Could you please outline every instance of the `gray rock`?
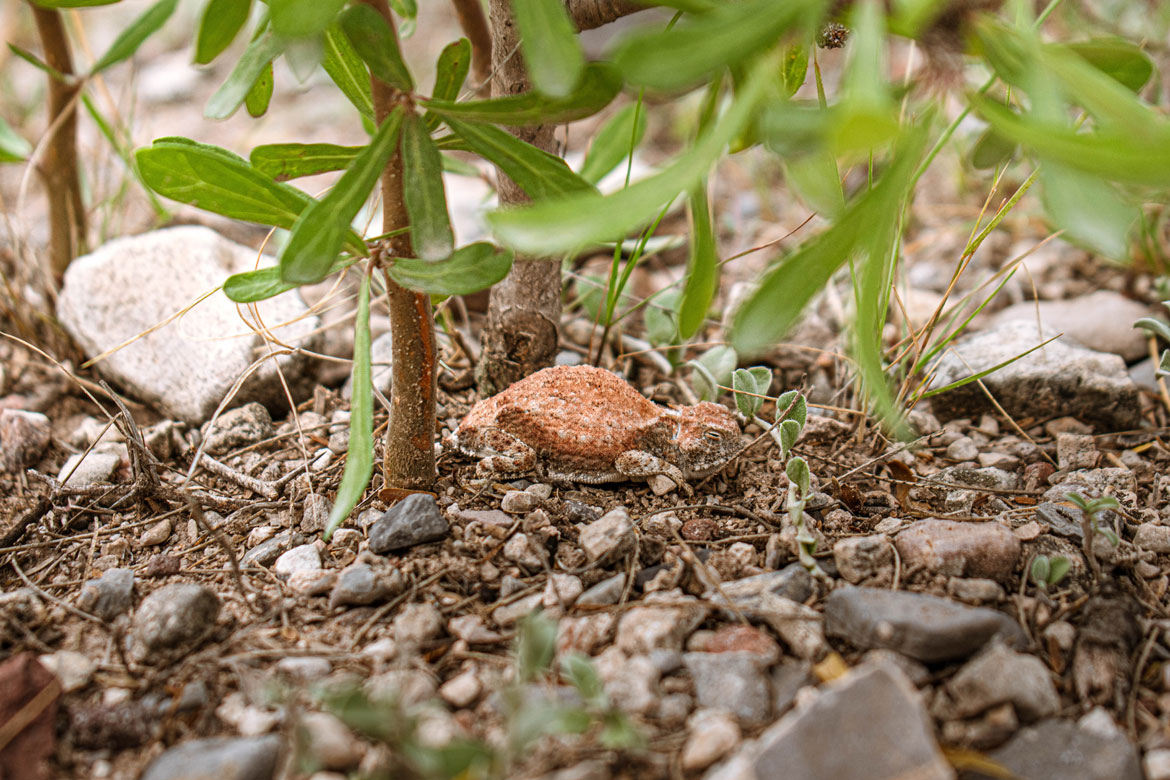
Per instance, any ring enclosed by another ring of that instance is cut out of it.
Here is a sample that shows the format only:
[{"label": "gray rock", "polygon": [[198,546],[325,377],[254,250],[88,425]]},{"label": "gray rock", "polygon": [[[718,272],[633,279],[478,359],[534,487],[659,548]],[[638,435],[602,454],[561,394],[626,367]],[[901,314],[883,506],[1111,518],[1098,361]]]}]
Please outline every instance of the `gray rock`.
[{"label": "gray rock", "polygon": [[576,601],[577,605],[598,606],[604,606],[616,604],[619,600],[624,589],[626,578],[626,574],[618,574],[603,580],[582,593]]},{"label": "gray rock", "polygon": [[[254,350],[262,345],[262,338],[242,326],[237,306],[220,293],[211,295],[175,321],[166,321],[223,282],[228,275],[255,268],[256,251],[234,243],[207,228],[184,226],[117,239],[70,263],[57,306],[58,318],[90,358],[126,343],[98,364],[99,372],[170,416],[197,425],[209,417],[231,387],[256,358]],[[258,303],[261,319],[281,342],[311,349],[316,345],[319,318],[309,315],[297,290]],[[288,354],[267,362],[243,383],[236,402],[258,401],[283,406],[284,389],[276,374],[278,364],[285,376],[295,380],[303,375],[308,358]],[[293,381],[294,399],[301,396],[300,382]]]},{"label": "gray rock", "polygon": [[49,418],[40,413],[10,409],[0,409],[0,473],[17,473],[39,461],[48,445],[51,438],[51,427]]},{"label": "gray rock", "polygon": [[250,403],[243,406],[225,411],[205,431],[205,450],[214,455],[222,454],[260,442],[273,436],[274,431],[271,416],[267,409],[259,403]]},{"label": "gray rock", "polygon": [[58,474],[58,480],[68,487],[81,488],[101,483],[107,483],[111,480],[121,460],[120,454],[95,449],[85,453],[78,453],[69,457]]},{"label": "gray rock", "polygon": [[[1131,429],[1140,423],[1139,391],[1127,374],[1124,360],[1116,355],[1098,352],[1059,339],[984,377],[982,382],[1007,413],[1014,418],[1068,415],[1115,430]],[[930,388],[942,387],[1015,358],[1056,333],[1040,336],[1034,323],[1011,322],[959,339],[938,363]],[[976,416],[994,409],[977,382],[973,382],[931,398],[933,412],[945,419]]]},{"label": "gray rock", "polygon": [[443,616],[435,606],[428,602],[406,604],[391,623],[392,634],[397,642],[416,645],[437,637],[443,630],[445,623]]},{"label": "gray rock", "polygon": [[757,780],[893,780],[912,777],[916,780],[952,780],[954,772],[941,753],[934,738],[932,725],[913,685],[899,669],[884,665],[859,667],[824,687],[822,693],[812,702],[789,713],[761,735],[759,752],[753,764]]},{"label": "gray rock", "polygon": [[240,561],[241,567],[258,566],[270,566],[277,560],[280,555],[303,541],[303,537],[291,531],[284,531],[261,543],[247,552]]},{"label": "gray rock", "polygon": [[431,494],[416,493],[408,496],[385,512],[369,529],[369,549],[373,552],[380,554],[442,539],[446,536],[449,526],[439,509],[435,499]]},{"label": "gray rock", "polygon": [[579,535],[579,543],[590,563],[607,564],[633,550],[636,542],[636,530],[625,506],[619,506],[582,528]]},{"label": "gray rock", "polygon": [[833,547],[833,557],[840,575],[849,582],[855,584],[892,569],[894,558],[893,546],[884,534],[845,538],[836,542]]},{"label": "gray rock", "polygon": [[979,451],[975,442],[970,438],[966,436],[962,436],[949,444],[945,453],[947,458],[954,461],[973,461],[978,457]]},{"label": "gray rock", "polygon": [[149,595],[135,611],[131,632],[131,654],[137,660],[142,661],[161,651],[179,647],[186,653],[194,649],[213,628],[220,609],[220,601],[214,592],[200,584],[182,583],[165,586]]},{"label": "gray rock", "polygon": [[524,514],[532,511],[540,506],[541,502],[539,497],[526,491],[514,490],[506,492],[501,501],[501,508],[504,512],[512,514]]},{"label": "gray rock", "polygon": [[142,774],[139,780],[271,780],[274,775],[281,745],[280,737],[275,735],[256,737],[220,737],[190,740],[168,750],[154,759]]},{"label": "gray rock", "polygon": [[721,758],[737,746],[741,740],[742,736],[738,723],[725,711],[708,709],[695,712],[688,722],[688,737],[680,755],[680,765],[684,771],[693,771],[705,768]]},{"label": "gray rock", "polygon": [[1013,644],[1023,641],[1021,628],[1006,615],[992,609],[971,607],[930,595],[849,586],[836,590],[825,600],[825,632],[830,636],[842,638],[863,649],[878,648],[891,649],[917,660],[929,663],[965,658],[981,648],[995,635],[1002,634]]},{"label": "gray rock", "polygon": [[285,581],[298,572],[318,571],[323,567],[319,548],[316,543],[310,543],[297,546],[280,555],[275,562],[273,569],[277,576]]},{"label": "gray rock", "polygon": [[171,536],[173,529],[171,518],[164,518],[148,528],[139,538],[138,542],[141,547],[151,547],[160,545],[166,542]]},{"label": "gray rock", "polygon": [[705,593],[704,598],[718,604],[722,602],[724,596],[740,608],[749,608],[762,599],[761,595],[767,593],[783,597],[795,602],[802,603],[812,594],[813,580],[808,571],[798,563],[793,563],[781,570],[769,572],[723,583],[719,587],[718,591],[712,590]]},{"label": "gray rock", "polygon": [[641,655],[657,649],[681,650],[684,641],[707,616],[709,609],[705,604],[689,596],[683,596],[678,590],[651,594],[623,614],[619,623],[614,645],[628,655]]},{"label": "gray rock", "polygon": [[1142,780],[1143,775],[1136,750],[1123,735],[1105,737],[1067,721],[1048,720],[1022,730],[1006,745],[990,754],[991,759],[1019,778],[1060,778],[1064,780]]},{"label": "gray rock", "polygon": [[1060,698],[1044,662],[1035,656],[1018,653],[996,641],[961,668],[947,684],[948,699],[938,714],[948,718],[965,718],[974,716],[1003,703],[1011,703],[1022,722],[1030,722],[1057,714],[1060,707]]},{"label": "gray rock", "polygon": [[86,687],[92,679],[97,667],[97,663],[82,653],[65,650],[39,656],[39,662],[58,678],[65,693],[69,693]]},{"label": "gray rock", "polygon": [[385,599],[390,593],[389,583],[383,582],[373,568],[364,563],[354,563],[341,571],[331,592],[329,602],[331,607],[346,606],[361,606]]},{"label": "gray rock", "polygon": [[997,522],[963,522],[929,519],[916,522],[898,534],[894,542],[905,566],[919,567],[948,576],[991,578],[1002,581],[1011,578],[1021,552],[1021,542],[1007,527]]},{"label": "gray rock", "polygon": [[1088,348],[1100,352],[1120,355],[1126,362],[1137,360],[1147,354],[1146,333],[1132,326],[1136,320],[1150,315],[1150,308],[1144,304],[1129,299],[1116,292],[1105,290],[1098,290],[1086,295],[1069,299],[1049,301],[1026,301],[1015,304],[997,313],[991,320],[992,328],[1004,323],[1021,321],[1034,324],[1039,320],[1045,331],[1053,335],[1060,333]]},{"label": "gray rock", "polygon": [[105,570],[99,579],[86,581],[83,587],[77,603],[80,608],[105,621],[111,621],[119,615],[129,610],[132,605],[135,580],[134,573],[130,570],[122,567]]},{"label": "gray rock", "polygon": [[1138,526],[1133,539],[1134,546],[1157,553],[1170,553],[1170,526],[1159,525],[1152,523],[1143,523]]},{"label": "gray rock", "polygon": [[530,572],[535,572],[543,569],[547,561],[546,550],[541,546],[536,538],[523,533],[516,533],[505,543],[503,553],[504,559],[517,564],[522,568]]},{"label": "gray rock", "polygon": [[1082,514],[1079,509],[1073,507],[1051,502],[1040,503],[1036,508],[1035,519],[1045,524],[1052,533],[1064,537],[1079,540],[1083,538],[1083,532],[1080,522]]},{"label": "gray rock", "polygon": [[303,728],[306,741],[304,748],[315,764],[324,769],[333,770],[348,770],[356,767],[364,752],[360,743],[342,721],[332,714],[321,712],[308,712],[301,717],[299,725]]},{"label": "gray rock", "polygon": [[955,486],[996,490],[1012,490],[1019,487],[1019,478],[1013,473],[998,468],[990,467],[975,468],[962,465],[957,465],[940,470],[927,484],[936,482],[945,488]]},{"label": "gray rock", "polygon": [[1062,432],[1056,435],[1058,465],[1061,470],[1068,470],[1091,469],[1096,466],[1099,455],[1093,435]]},{"label": "gray rock", "polygon": [[767,720],[771,712],[772,698],[769,679],[755,654],[743,652],[727,652],[717,653],[694,652],[683,654],[683,661],[694,683],[697,701],[700,707],[725,709],[746,724],[758,724]]},{"label": "gray rock", "polygon": [[325,657],[304,656],[306,657],[288,657],[280,660],[276,665],[275,669],[277,674],[284,679],[299,683],[311,682],[328,676],[332,669],[332,663]]},{"label": "gray rock", "polygon": [[332,503],[323,495],[314,492],[305,498],[300,525],[300,530],[307,534],[316,534],[322,532],[326,527],[332,508]]}]

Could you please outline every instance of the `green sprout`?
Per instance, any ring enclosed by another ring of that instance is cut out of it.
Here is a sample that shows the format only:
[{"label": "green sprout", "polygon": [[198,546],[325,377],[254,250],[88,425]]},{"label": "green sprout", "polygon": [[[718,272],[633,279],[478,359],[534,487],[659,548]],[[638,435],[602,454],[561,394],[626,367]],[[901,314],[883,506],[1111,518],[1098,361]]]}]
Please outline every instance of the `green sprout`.
[{"label": "green sprout", "polygon": [[1106,511],[1119,509],[1118,500],[1110,495],[1088,500],[1077,493],[1066,493],[1065,498],[1082,511],[1081,523],[1083,535],[1082,542],[1084,552],[1094,575],[1094,579],[1099,579],[1101,574],[1100,566],[1093,552],[1093,540],[1097,534],[1104,536],[1115,548],[1120,544],[1120,539],[1103,521],[1103,515]]}]

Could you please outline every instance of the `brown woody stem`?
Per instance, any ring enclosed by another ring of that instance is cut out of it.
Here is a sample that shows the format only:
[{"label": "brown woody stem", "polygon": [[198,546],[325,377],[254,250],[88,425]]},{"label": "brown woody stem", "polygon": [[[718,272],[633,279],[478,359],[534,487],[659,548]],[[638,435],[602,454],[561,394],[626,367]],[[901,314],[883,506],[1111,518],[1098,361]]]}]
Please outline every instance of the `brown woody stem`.
[{"label": "brown woody stem", "polygon": [[481,0],[452,0],[461,28],[471,44],[472,50],[472,73],[475,82],[481,84],[485,83],[491,71],[492,55],[492,36]]}]

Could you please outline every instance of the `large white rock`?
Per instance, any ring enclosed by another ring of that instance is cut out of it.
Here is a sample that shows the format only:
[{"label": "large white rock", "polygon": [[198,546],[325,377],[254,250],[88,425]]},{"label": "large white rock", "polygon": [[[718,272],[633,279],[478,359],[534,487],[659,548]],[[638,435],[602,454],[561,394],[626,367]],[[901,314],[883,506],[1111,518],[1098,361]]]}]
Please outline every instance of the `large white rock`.
[{"label": "large white rock", "polygon": [[[117,239],[76,260],[68,268],[56,311],[63,326],[91,358],[121,346],[97,364],[101,373],[133,395],[173,417],[195,424],[205,421],[252,362],[267,351],[263,340],[245,323],[244,316],[255,327],[252,313],[215,290],[229,275],[256,267],[257,251],[228,240],[206,227],[183,226]],[[311,314],[296,290],[259,303],[260,320],[279,342],[312,349],[319,320]],[[231,405],[252,401],[281,406],[283,391],[271,359],[248,378]],[[295,392],[305,371],[305,358],[284,355],[276,359]],[[159,324],[189,307],[193,308],[163,326]],[[271,258],[263,257],[260,264],[271,265]]]}]

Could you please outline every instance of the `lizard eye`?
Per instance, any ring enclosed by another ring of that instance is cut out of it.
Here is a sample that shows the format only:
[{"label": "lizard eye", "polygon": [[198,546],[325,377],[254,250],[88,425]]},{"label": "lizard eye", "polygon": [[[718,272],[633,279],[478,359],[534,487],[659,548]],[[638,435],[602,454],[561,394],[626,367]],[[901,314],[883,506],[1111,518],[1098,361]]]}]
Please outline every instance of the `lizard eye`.
[{"label": "lizard eye", "polygon": [[716,441],[720,441],[722,437],[721,433],[713,430],[709,430],[704,432],[704,437],[711,440]]}]

